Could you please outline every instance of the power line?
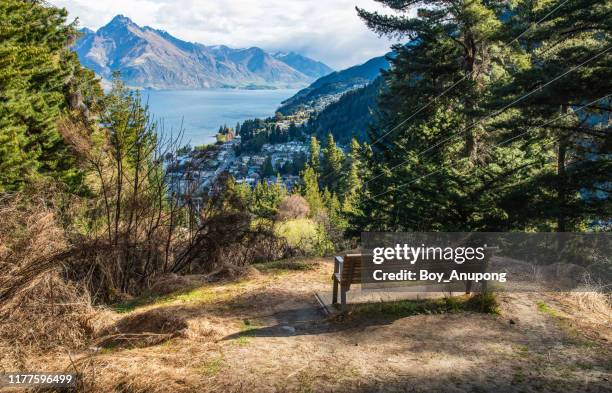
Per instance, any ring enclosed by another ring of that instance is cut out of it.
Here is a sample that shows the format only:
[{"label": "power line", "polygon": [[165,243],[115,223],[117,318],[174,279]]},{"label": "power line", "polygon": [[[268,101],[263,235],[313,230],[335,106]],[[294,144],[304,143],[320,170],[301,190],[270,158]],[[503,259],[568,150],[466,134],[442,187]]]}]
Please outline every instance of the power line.
[{"label": "power line", "polygon": [[542,21],[546,19],[560,8],[570,0],[565,0],[560,4],[548,13],[529,28],[522,33],[511,41],[509,42],[511,43],[517,40],[530,30],[531,27],[539,25]]},{"label": "power line", "polygon": [[[510,107],[526,98],[570,73],[580,68],[609,51],[612,47],[608,47],[608,48],[576,66],[545,83],[545,84],[534,89],[489,115],[469,125],[458,133],[450,136],[421,151],[416,154],[417,158],[437,147],[449,141],[454,139],[480,123],[498,115]],[[392,167],[389,171],[391,172],[411,161],[409,160],[404,160],[404,161]],[[385,174],[381,173],[365,182],[364,185],[366,185],[372,181],[378,179]]]},{"label": "power line", "polygon": [[[470,72],[441,93],[435,97],[426,104],[420,108],[406,119],[401,122],[395,126],[390,130],[381,136],[375,141],[371,143],[371,147],[380,141],[410,120],[415,116],[434,102],[439,98],[443,96],[451,90],[470,76],[472,72]],[[537,26],[555,12],[570,0],[565,0],[544,16],[534,23],[529,26],[526,30],[521,33],[516,37],[507,43],[503,44],[504,47],[511,44],[519,39],[533,28]]]},{"label": "power line", "polygon": [[[443,164],[440,168],[427,174],[418,177],[410,181],[392,189],[387,190],[367,199],[372,200],[379,197],[384,195],[392,191],[396,191],[411,184],[440,172],[446,167]],[[545,123],[540,125],[539,127],[543,127],[565,117],[582,110],[585,108],[590,106],[597,102],[612,96],[612,93],[607,94],[607,95],[597,99],[576,109],[571,113],[566,113],[559,116]],[[528,130],[520,134],[507,139],[493,146],[493,148],[499,147],[525,135],[531,131],[529,128]],[[544,146],[557,141],[555,140],[544,145]]]},{"label": "power line", "polygon": [[[390,130],[382,135],[380,137],[370,144],[370,146],[374,146],[381,141],[388,135],[398,129],[428,107],[437,100],[445,95],[470,76],[472,72],[470,72],[459,80],[432,99],[426,104],[410,115],[410,116],[399,123]],[[519,39],[533,28],[537,26],[569,1],[570,0],[565,0],[537,21],[529,26],[529,27],[513,39],[507,43],[503,44],[503,46],[508,46]],[[330,172],[320,179],[322,181],[326,179],[334,173]],[[374,178],[363,184],[367,184],[370,181],[376,179]]]},{"label": "power line", "polygon": [[370,145],[373,146],[379,142],[383,139],[388,135],[393,132],[400,127],[413,118],[418,114],[425,109],[431,104],[451,90],[460,83],[467,79],[471,72],[470,72],[441,93],[431,100],[425,105],[423,106],[407,118],[398,124],[389,131],[381,136]]}]

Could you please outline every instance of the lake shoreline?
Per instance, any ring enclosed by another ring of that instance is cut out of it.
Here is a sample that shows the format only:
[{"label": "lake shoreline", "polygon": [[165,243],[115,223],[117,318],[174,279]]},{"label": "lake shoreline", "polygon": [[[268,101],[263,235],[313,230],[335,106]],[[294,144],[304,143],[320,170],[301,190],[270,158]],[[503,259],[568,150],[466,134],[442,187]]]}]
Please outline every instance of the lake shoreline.
[{"label": "lake shoreline", "polygon": [[281,103],[295,94],[298,89],[276,89],[272,90],[215,88],[211,89],[162,90],[145,89],[140,90],[143,102],[149,105],[150,112],[154,119],[160,122],[160,132],[166,133],[171,132],[175,133],[182,127],[184,131],[183,145],[188,143],[193,146],[212,143],[216,142],[215,136],[219,128],[224,125],[234,127],[236,123],[255,118],[266,118],[274,115]]}]

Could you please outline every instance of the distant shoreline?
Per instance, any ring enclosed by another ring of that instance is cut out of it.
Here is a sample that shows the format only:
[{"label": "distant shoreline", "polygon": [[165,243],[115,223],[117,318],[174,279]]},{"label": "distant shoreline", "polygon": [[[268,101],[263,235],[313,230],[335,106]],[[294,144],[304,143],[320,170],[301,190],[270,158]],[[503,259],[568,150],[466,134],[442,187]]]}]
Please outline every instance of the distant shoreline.
[{"label": "distant shoreline", "polygon": [[[225,90],[232,91],[268,91],[291,90],[296,92],[304,88],[309,86],[309,84],[303,84],[292,86],[253,86],[235,87],[231,86],[223,87],[212,87],[208,88],[198,87],[191,88],[187,87],[165,88],[135,86],[126,84],[126,87],[135,91],[155,91],[157,92],[170,91],[221,91]],[[100,78],[100,82],[105,92],[111,91],[111,82],[103,78]]]},{"label": "distant shoreline", "polygon": [[298,89],[253,90],[228,88],[213,88],[211,89],[141,89],[142,100],[149,105],[151,112],[155,119],[162,120],[165,132],[178,130],[182,122],[185,133],[184,142],[190,142],[193,146],[216,142],[215,136],[220,126],[227,125],[233,128],[237,122],[241,123],[248,119],[272,117],[283,101],[295,94]]}]

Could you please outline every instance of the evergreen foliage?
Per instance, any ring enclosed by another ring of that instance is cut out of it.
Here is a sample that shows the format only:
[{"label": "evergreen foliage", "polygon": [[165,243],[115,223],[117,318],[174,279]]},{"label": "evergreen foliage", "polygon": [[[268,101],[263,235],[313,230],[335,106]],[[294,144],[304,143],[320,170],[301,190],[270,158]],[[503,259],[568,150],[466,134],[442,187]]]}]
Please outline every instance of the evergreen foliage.
[{"label": "evergreen foliage", "polygon": [[263,177],[269,177],[274,175],[274,170],[272,164],[271,157],[267,155],[263,165],[262,171]]},{"label": "evergreen foliage", "polygon": [[48,6],[42,1],[5,0],[0,3],[0,191],[21,189],[28,181],[43,177],[58,179],[75,191],[82,185],[83,172],[78,168],[77,160],[68,147],[58,129],[58,122],[62,116],[68,116],[70,111],[84,108],[83,100],[92,106],[94,100],[101,96],[101,91],[92,73],[83,69],[68,46],[77,35],[75,25],[66,23],[67,11]]},{"label": "evergreen foliage", "polygon": [[278,213],[279,207],[281,203],[288,195],[287,189],[279,177],[277,177],[276,182],[270,184],[266,181],[258,182],[252,190],[248,184],[244,183],[236,184],[232,179],[227,187],[242,201],[242,205],[252,214],[258,217],[270,219],[274,218]]},{"label": "evergreen foliage", "polygon": [[309,165],[307,165],[301,175],[303,186],[302,193],[309,205],[311,216],[315,216],[324,211],[324,202],[319,188],[317,172]]},{"label": "evergreen foliage", "polygon": [[320,160],[321,150],[320,145],[316,137],[312,136],[310,142],[310,154],[308,164],[314,171],[319,171],[321,168],[321,164]]},{"label": "evergreen foliage", "polygon": [[368,140],[367,129],[375,119],[375,115],[377,108],[377,98],[382,88],[384,88],[384,79],[380,77],[363,87],[350,91],[345,94],[337,101],[327,106],[315,117],[310,119],[307,125],[306,132],[315,135],[320,138],[324,138],[328,132],[331,132],[337,142],[343,145],[350,144],[351,138],[355,137],[362,142]]},{"label": "evergreen foliage", "polygon": [[[571,109],[612,91],[609,81],[610,54],[603,55],[568,78],[563,79],[512,105],[517,99],[610,46],[608,12],[602,3],[579,1],[580,5],[563,5],[543,26],[535,27],[518,40],[512,40],[533,22],[550,13],[558,4],[544,1],[511,3],[500,1],[404,1],[380,0],[400,15],[385,15],[358,9],[359,14],[371,28],[381,34],[410,38],[410,44],[396,46],[397,57],[392,60],[393,68],[384,74],[387,87],[380,97],[378,125],[369,129],[372,152],[365,155],[366,188],[358,209],[363,214],[353,220],[355,228],[375,230],[447,231],[562,230],[578,229],[592,219],[605,217],[604,209],[594,210],[594,201],[583,197],[581,190],[602,187],[607,160],[586,160],[583,165],[600,168],[574,177],[558,169],[579,158],[577,154],[585,146],[606,145],[579,138],[559,146],[559,131],[604,136],[583,115],[572,115]],[[571,210],[573,225],[563,224]],[[609,102],[598,107],[610,113]],[[569,116],[555,122],[560,112]],[[555,214],[566,218],[553,220]],[[609,204],[609,188],[605,194]],[[560,159],[558,150],[565,151]]]},{"label": "evergreen foliage", "polygon": [[326,144],[323,154],[322,172],[325,176],[321,179],[324,181],[324,186],[329,188],[335,192],[342,192],[342,179],[344,167],[344,153],[335,143],[333,135],[330,132],[327,137]]},{"label": "evergreen foliage", "polygon": [[[553,15],[520,39],[520,48],[524,56],[530,59],[529,66],[516,71],[512,80],[496,88],[492,105],[506,104],[556,76],[577,68],[562,79],[539,90],[516,105],[517,111],[498,122],[499,130],[511,137],[525,129],[532,129],[522,141],[530,149],[540,149],[537,154],[548,159],[541,171],[530,178],[499,203],[512,213],[509,218],[518,227],[532,226],[563,231],[583,230],[590,221],[605,218],[610,212],[610,174],[612,170],[609,157],[612,137],[609,131],[611,102],[610,98],[596,102],[583,111],[572,113],[577,108],[612,93],[610,70],[612,64],[610,6],[598,1],[581,0],[565,3]],[[541,2],[520,2],[505,34],[511,35],[524,28],[526,20],[539,19],[548,14],[554,5]]]},{"label": "evergreen foliage", "polygon": [[359,198],[362,186],[362,182],[361,178],[362,172],[362,167],[360,155],[361,147],[356,139],[352,138],[350,146],[350,152],[347,158],[345,166],[345,176],[343,180],[344,199],[342,208],[343,212],[349,214],[353,213]]}]

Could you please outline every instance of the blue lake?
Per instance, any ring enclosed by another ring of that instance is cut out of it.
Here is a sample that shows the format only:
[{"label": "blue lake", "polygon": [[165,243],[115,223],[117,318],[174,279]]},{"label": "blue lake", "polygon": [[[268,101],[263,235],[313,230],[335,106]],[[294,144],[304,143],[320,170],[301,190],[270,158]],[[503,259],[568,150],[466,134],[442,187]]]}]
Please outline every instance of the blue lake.
[{"label": "blue lake", "polygon": [[156,121],[162,122],[164,131],[167,135],[171,130],[175,133],[182,125],[184,132],[183,145],[189,143],[193,146],[215,142],[215,136],[220,126],[226,124],[233,128],[237,122],[242,122],[247,119],[268,117],[273,115],[282,101],[294,95],[298,91],[293,89],[259,90],[210,89],[212,90],[146,90],[142,91],[143,102],[148,102],[151,113]]}]

